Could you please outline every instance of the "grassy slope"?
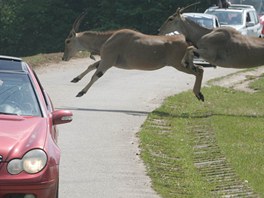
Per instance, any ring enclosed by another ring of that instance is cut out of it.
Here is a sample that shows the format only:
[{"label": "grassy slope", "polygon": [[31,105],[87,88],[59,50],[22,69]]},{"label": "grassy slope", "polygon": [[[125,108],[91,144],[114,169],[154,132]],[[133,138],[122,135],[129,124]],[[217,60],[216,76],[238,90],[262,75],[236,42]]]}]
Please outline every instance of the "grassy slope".
[{"label": "grassy slope", "polygon": [[147,166],[148,173],[152,179],[154,189],[161,194],[163,198],[172,197],[212,197],[212,193],[218,186],[220,181],[209,182],[208,178],[195,164],[197,157],[195,150],[198,141],[202,141],[203,137],[197,136],[197,131],[210,131],[211,143],[215,145],[219,154],[205,154],[213,156],[202,156],[208,159],[220,155],[225,157],[225,162],[236,174],[235,180],[247,185],[260,195],[264,197],[264,168],[263,164],[264,158],[264,99],[264,80],[262,79],[254,83],[254,89],[260,90],[258,93],[250,94],[229,89],[217,87],[204,88],[203,92],[207,101],[203,103],[197,101],[191,92],[187,92],[168,98],[162,106],[150,114],[147,120],[144,124],[140,133],[141,147],[142,151],[141,155]]}]

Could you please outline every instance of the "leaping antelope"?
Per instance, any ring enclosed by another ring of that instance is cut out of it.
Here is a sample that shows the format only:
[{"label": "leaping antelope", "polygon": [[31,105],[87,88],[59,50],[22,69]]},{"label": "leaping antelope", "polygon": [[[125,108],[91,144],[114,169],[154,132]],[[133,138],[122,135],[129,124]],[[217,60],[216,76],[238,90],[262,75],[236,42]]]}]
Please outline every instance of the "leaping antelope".
[{"label": "leaping antelope", "polygon": [[[198,99],[204,101],[204,97],[200,91],[203,75],[203,69],[200,65],[193,68],[187,68],[182,65],[181,61],[188,46],[183,35],[165,36],[146,35],[139,32],[127,29],[123,29],[114,32],[104,43],[100,42],[93,48],[100,49],[99,52],[101,59],[90,66],[81,74],[75,78],[74,78],[72,82],[77,82],[80,80],[89,72],[96,69],[90,81],[77,95],[77,97],[83,96],[93,84],[95,82],[109,69],[114,66],[119,68],[126,69],[149,70],[156,70],[167,66],[171,66],[178,70],[196,76],[193,92]],[[79,50],[81,45],[85,49],[89,50],[92,49],[83,43],[87,43],[88,37],[83,36],[86,32],[82,33],[70,34],[72,35],[65,40],[65,51],[63,56],[63,60],[67,61]],[[71,42],[76,42],[77,44],[72,45]],[[92,35],[96,38],[96,32]]]},{"label": "leaping antelope", "polygon": [[188,67],[192,67],[193,61],[193,52],[197,53],[203,58],[210,63],[221,67],[230,68],[249,68],[264,65],[264,40],[260,38],[256,38],[242,35],[234,29],[229,27],[224,27],[216,28],[212,30],[207,29],[201,26],[187,18],[181,15],[182,11],[186,8],[181,9],[179,7],[176,12],[166,20],[160,29],[160,34],[165,34],[172,31],[177,31],[185,35],[187,40],[191,41],[195,45],[188,47],[187,52],[183,60],[184,65]]}]

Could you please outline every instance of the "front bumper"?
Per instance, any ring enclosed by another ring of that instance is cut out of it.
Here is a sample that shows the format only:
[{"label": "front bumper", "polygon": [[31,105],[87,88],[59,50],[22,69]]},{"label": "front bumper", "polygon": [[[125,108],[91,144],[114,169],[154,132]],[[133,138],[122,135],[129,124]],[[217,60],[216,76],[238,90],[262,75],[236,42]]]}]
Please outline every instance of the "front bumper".
[{"label": "front bumper", "polygon": [[194,64],[199,65],[205,67],[215,67],[217,66],[213,65],[201,58],[197,58],[195,57],[193,61]]},{"label": "front bumper", "polygon": [[34,174],[28,174],[23,172],[17,175],[10,175],[6,170],[6,163],[0,165],[0,198],[22,198],[26,197],[35,198],[56,198],[57,194],[59,179],[59,165],[44,168],[40,173]]},{"label": "front bumper", "polygon": [[51,182],[44,183],[40,184],[24,185],[23,184],[19,185],[1,185],[0,188],[0,197],[3,198],[23,198],[27,196],[29,197],[42,198],[56,198],[57,194],[57,192],[58,182],[53,181]]}]

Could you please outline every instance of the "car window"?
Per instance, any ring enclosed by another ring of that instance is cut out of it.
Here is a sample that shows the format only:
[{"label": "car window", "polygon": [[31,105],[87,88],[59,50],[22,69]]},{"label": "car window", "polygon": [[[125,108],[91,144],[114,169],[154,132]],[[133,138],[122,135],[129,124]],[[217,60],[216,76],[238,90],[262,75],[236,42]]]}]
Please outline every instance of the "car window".
[{"label": "car window", "polygon": [[242,23],[242,13],[236,12],[232,12],[228,13],[228,24],[231,25],[241,25]]},{"label": "car window", "polygon": [[206,27],[206,28],[210,29],[214,28],[213,20],[212,19],[202,18],[201,21],[202,26]]},{"label": "car window", "polygon": [[221,25],[241,25],[243,23],[242,18],[242,13],[240,12],[227,11],[229,12],[222,11],[219,11],[215,10],[217,11],[209,11],[206,13],[211,14],[212,14],[217,16],[219,21]]},{"label": "car window", "polygon": [[247,23],[251,22],[251,18],[249,14],[249,12],[247,12],[246,21]]},{"label": "car window", "polygon": [[213,29],[214,27],[214,20],[210,18],[203,17],[201,16],[202,17],[194,16],[196,17],[190,16],[186,16],[187,18],[195,22],[201,26],[202,26],[209,29]]},{"label": "car window", "polygon": [[0,114],[11,114],[25,116],[41,116],[41,113],[38,101],[34,90],[28,75],[25,73],[17,73],[13,72],[15,73],[0,73]]},{"label": "car window", "polygon": [[44,98],[46,106],[49,111],[53,111],[53,107],[50,100],[48,95],[44,89],[35,71],[33,69],[33,74],[36,79],[38,84],[41,89],[42,94]]},{"label": "car window", "polygon": [[258,20],[256,15],[255,12],[251,12],[253,11],[249,12],[250,18],[253,23],[256,24],[258,23]]}]

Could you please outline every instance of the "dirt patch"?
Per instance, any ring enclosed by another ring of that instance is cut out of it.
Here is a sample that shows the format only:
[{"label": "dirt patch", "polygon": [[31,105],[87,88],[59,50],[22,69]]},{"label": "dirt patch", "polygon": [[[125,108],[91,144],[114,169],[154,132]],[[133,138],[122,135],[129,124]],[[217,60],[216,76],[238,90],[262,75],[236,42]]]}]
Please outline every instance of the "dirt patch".
[{"label": "dirt patch", "polygon": [[250,88],[249,85],[252,82],[261,77],[261,76],[264,72],[264,66],[260,67],[259,67],[253,70],[248,70],[232,74],[220,79],[210,82],[211,85],[216,85],[234,89],[251,93],[254,93],[255,91],[255,90]]}]

